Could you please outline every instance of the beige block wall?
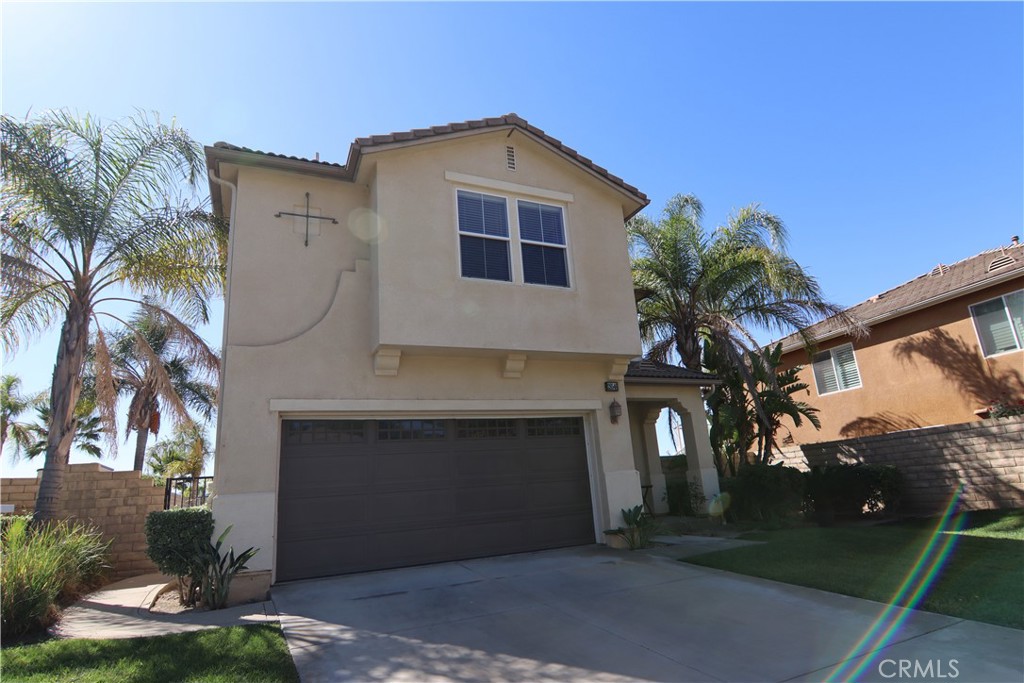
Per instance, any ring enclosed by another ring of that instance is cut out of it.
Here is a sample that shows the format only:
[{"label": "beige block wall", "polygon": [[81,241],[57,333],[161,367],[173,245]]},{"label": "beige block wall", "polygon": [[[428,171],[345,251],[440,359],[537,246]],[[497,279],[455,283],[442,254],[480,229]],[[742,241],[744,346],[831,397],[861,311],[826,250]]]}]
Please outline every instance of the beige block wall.
[{"label": "beige block wall", "polygon": [[958,484],[963,482],[962,504],[968,509],[1024,507],[1024,416],[927,428],[839,441],[832,441],[784,448],[778,460],[790,466],[806,469],[811,466],[842,462],[894,465],[902,472],[905,482],[904,511],[930,513],[941,511],[949,501]]},{"label": "beige block wall", "polygon": [[[118,579],[158,571],[146,554],[145,519],[149,512],[163,509],[164,487],[142,478],[140,472],[131,471],[113,472],[96,463],[70,465],[66,475],[59,511],[61,518],[74,519],[95,526],[111,544],[110,553],[111,579]],[[38,478],[2,478],[0,482],[0,503],[14,505],[16,514],[33,512],[39,483]]]},{"label": "beige block wall", "polygon": [[[874,326],[868,339],[853,341],[862,387],[818,396],[808,354],[800,349],[783,356],[783,368],[804,365],[799,378],[810,387],[806,394],[796,396],[820,410],[821,431],[807,423],[796,429],[786,420],[796,443],[814,443],[935,425],[956,424],[979,419],[975,412],[1003,394],[1024,398],[1024,350],[986,358],[982,354],[968,306],[1023,288],[1023,277]],[[820,349],[825,350],[851,341],[846,337],[821,343]]]}]

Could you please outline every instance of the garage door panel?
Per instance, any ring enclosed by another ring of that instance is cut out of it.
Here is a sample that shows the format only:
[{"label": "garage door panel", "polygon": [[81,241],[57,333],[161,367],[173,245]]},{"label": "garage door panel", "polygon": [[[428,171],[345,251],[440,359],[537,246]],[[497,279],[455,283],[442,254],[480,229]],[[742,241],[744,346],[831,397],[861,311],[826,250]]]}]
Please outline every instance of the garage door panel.
[{"label": "garage door panel", "polygon": [[282,442],[278,530],[278,581],[412,565],[588,543],[595,541],[586,450],[580,418],[547,419],[332,421],[326,427],[313,420],[296,427],[285,421]]},{"label": "garage door panel", "polygon": [[373,517],[382,523],[406,522],[411,523],[424,519],[450,519],[457,511],[453,488],[446,486],[428,490],[417,490],[390,492],[375,495],[372,502]]},{"label": "garage door panel", "polygon": [[504,512],[522,513],[526,510],[527,497],[526,492],[521,484],[517,483],[512,485],[498,486],[484,486],[458,490],[456,496],[457,504],[456,509],[458,514],[500,514]]},{"label": "garage door panel", "polygon": [[[405,451],[408,446],[403,444],[403,452],[381,452],[373,455],[373,477],[376,485],[399,484],[405,482],[447,481],[451,478],[453,471],[452,455],[444,452]],[[434,443],[431,448],[437,447]]]},{"label": "garage door panel", "polygon": [[582,509],[590,513],[591,503],[589,481],[570,480],[562,480],[533,482],[527,488],[528,504],[531,509]]},{"label": "garage door panel", "polygon": [[367,454],[343,454],[339,452],[325,452],[326,449],[316,449],[317,452],[288,454],[289,465],[281,470],[281,485],[289,490],[302,490],[312,492],[328,490],[337,485],[350,486],[365,486],[371,481],[371,456]]},{"label": "garage door panel", "polygon": [[525,470],[524,464],[519,456],[522,451],[522,445],[518,442],[510,446],[504,444],[487,449],[472,450],[467,452],[458,452],[455,458],[455,467],[458,477],[473,477],[518,476],[523,474]]}]

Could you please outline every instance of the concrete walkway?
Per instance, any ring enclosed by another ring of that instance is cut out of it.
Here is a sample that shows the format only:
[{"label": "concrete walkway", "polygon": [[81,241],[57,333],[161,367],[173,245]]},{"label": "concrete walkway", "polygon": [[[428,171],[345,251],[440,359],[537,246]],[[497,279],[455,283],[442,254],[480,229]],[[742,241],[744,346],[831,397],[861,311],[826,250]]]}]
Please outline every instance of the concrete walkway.
[{"label": "concrete walkway", "polygon": [[[882,622],[885,604],[690,565],[650,552],[615,551],[597,545],[574,548],[290,583],[276,586],[272,592],[289,647],[304,683],[322,681],[824,681],[840,667],[837,680],[880,681],[960,681],[1000,683],[1024,680],[1024,632],[925,612],[896,609]],[[857,646],[865,635],[886,633],[891,627],[891,636],[858,651]],[[687,543],[674,544],[685,553]]]},{"label": "concrete walkway", "polygon": [[51,631],[60,638],[80,638],[115,639],[165,635],[218,627],[277,621],[278,617],[272,602],[253,603],[223,610],[163,614],[151,613],[148,609],[159,592],[171,579],[160,574],[148,574],[113,583],[89,595],[65,611],[61,620]]}]

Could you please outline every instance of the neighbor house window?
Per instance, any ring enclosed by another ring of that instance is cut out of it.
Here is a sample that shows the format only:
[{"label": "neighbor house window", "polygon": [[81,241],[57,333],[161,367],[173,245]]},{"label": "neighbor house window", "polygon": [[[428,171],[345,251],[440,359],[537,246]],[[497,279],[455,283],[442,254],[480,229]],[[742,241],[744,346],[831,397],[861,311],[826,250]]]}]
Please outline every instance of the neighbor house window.
[{"label": "neighbor house window", "polygon": [[985,357],[1024,348],[1024,290],[1019,290],[994,299],[973,305],[970,308]]},{"label": "neighbor house window", "polygon": [[522,249],[524,282],[529,283],[565,287],[569,287],[565,234],[562,211],[560,207],[525,201],[518,201],[519,235]]},{"label": "neighbor house window", "polygon": [[819,395],[860,387],[861,381],[852,344],[847,344],[813,355],[813,369],[817,390]]},{"label": "neighbor house window", "polygon": [[511,282],[509,244],[509,231],[506,200],[502,197],[461,190],[457,194],[461,271],[463,277]]}]

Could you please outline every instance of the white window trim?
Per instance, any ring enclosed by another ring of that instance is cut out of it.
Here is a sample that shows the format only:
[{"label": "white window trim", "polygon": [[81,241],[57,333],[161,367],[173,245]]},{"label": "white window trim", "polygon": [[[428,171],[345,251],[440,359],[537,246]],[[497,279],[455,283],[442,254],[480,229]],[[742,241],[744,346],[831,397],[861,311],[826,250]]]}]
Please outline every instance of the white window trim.
[{"label": "white window trim", "polygon": [[[477,187],[458,185],[453,185],[451,197],[456,233],[456,238],[454,266],[459,279],[479,283],[489,283],[497,285],[513,285],[523,287],[537,287],[549,290],[566,291],[576,291],[576,278],[573,265],[573,253],[571,245],[568,205],[564,204],[536,201],[537,194],[522,196],[514,194],[502,195],[483,192],[478,188],[486,186],[481,184]],[[496,280],[463,276],[461,268],[461,246],[458,238],[463,235],[508,241],[510,252],[510,280]],[[459,190],[492,196],[506,201],[506,219],[509,229],[509,237],[492,236],[479,233],[462,231],[459,226],[458,195]],[[521,239],[517,204],[520,200],[555,207],[561,211],[565,244],[560,245]],[[566,269],[569,285],[565,286],[526,282],[522,257],[521,244],[532,244],[564,249],[566,257]],[[532,190],[538,189],[485,179],[479,180],[487,180],[495,186],[501,184]],[[475,178],[446,171],[446,179],[452,176]],[[566,201],[572,201],[572,195],[564,195],[570,198]],[[562,193],[548,192],[553,195]]]},{"label": "white window trim", "polygon": [[[971,318],[978,344],[978,350],[983,358],[995,358],[1015,353],[1018,353],[1024,350],[1024,341],[1019,336],[1009,312],[1009,307],[1005,297],[1019,292],[1024,293],[1024,289],[1007,292],[995,297],[973,303],[968,305],[968,314]],[[1016,342],[1018,348],[991,354],[985,354],[984,345],[981,337],[977,319],[973,312],[974,307],[997,300],[1001,300],[1003,305],[1003,309],[1007,316],[1010,324],[1010,328]]]},{"label": "white window trim", "polygon": [[[485,282],[508,285],[516,283],[515,276],[515,265],[513,239],[513,228],[510,218],[508,197],[481,192],[476,189],[456,187],[453,192],[453,206],[457,238],[463,236],[503,241],[508,244],[509,272],[510,279],[506,280],[487,278],[478,278],[462,275],[461,258],[461,240],[456,239],[456,256],[455,263],[460,279],[476,282]],[[501,199],[505,202],[506,225],[509,232],[508,236],[491,235],[461,230],[459,215],[458,196],[459,190]]]},{"label": "white window trim", "polygon": [[840,374],[835,362],[834,351],[846,347],[850,348],[858,378],[859,383],[856,387],[841,388],[834,391],[822,393],[819,388],[817,378],[813,368],[814,364],[813,357],[811,363],[812,379],[814,379],[816,391],[819,397],[831,396],[841,393],[862,389],[864,385],[863,379],[856,356],[856,351],[853,347],[853,343],[849,343],[842,344],[822,350],[821,352],[829,352],[833,370],[836,376],[838,385]]},{"label": "white window trim", "polygon": [[[529,199],[515,198],[516,208],[515,214],[516,220],[516,230],[518,238],[519,263],[523,286],[540,287],[565,291],[575,289],[575,277],[573,272],[571,254],[569,248],[569,233],[566,207],[556,204],[547,204]],[[566,271],[568,282],[567,286],[539,283],[525,282],[525,267],[522,261],[522,250],[520,246],[524,244],[563,249],[565,253],[566,263]],[[561,211],[564,243],[560,244],[531,240],[522,237],[519,225],[519,204],[522,200],[543,206],[557,208]]]},{"label": "white window trim", "polygon": [[563,203],[574,203],[574,194],[540,188],[504,181],[449,171],[445,171],[445,179],[449,182],[503,192],[512,195],[531,196]]}]

